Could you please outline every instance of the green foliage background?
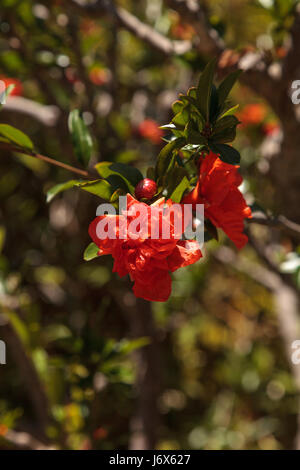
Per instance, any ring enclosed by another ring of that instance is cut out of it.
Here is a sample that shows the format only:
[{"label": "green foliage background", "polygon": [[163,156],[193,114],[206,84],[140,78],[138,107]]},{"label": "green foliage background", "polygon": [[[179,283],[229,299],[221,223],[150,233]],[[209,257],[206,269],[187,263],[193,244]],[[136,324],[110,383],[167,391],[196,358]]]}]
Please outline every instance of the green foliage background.
[{"label": "green foliage background", "polygon": [[[138,398],[135,382],[137,367],[132,351],[147,344],[147,339],[132,340],[132,316],[138,305],[126,282],[112,274],[112,260],[106,257],[85,263],[82,255],[89,242],[88,225],[94,217],[98,201],[93,195],[73,189],[61,194],[47,206],[45,193],[53,186],[70,178],[67,172],[27,156],[17,156],[1,149],[0,170],[0,310],[3,325],[9,323],[19,339],[25,357],[17,358],[8,346],[6,366],[0,366],[0,448],[18,448],[8,437],[7,429],[27,432],[51,447],[76,449],[127,449],[132,433],[131,423]],[[152,304],[159,333],[162,385],[157,405],[161,418],[156,446],[161,449],[292,449],[297,423],[297,392],[285,353],[271,294],[255,280],[214,256],[219,244],[210,240],[204,261],[174,273],[172,298],[165,304]],[[154,144],[138,135],[138,124],[146,118],[164,125],[172,116],[170,105],[177,95],[195,84],[208,58],[191,53],[176,57],[166,57],[107,17],[82,16],[66,1],[43,2],[2,0],[0,15],[0,70],[2,76],[17,78],[23,83],[25,97],[41,104],[58,107],[59,115],[55,125],[47,126],[25,113],[1,109],[0,121],[16,126],[30,136],[42,154],[76,165],[67,123],[68,113],[76,107],[83,112],[97,149],[91,163],[106,160],[132,164],[144,172],[147,166],[153,166],[162,144]],[[244,0],[207,1],[210,22],[235,50],[248,46],[256,47],[258,37],[267,36],[273,39],[272,55],[284,44],[285,32],[290,25],[289,15],[262,8],[260,3]],[[246,194],[272,212],[277,210],[272,183],[259,173],[260,145],[264,138],[262,124],[238,131],[237,147],[241,155]],[[178,14],[160,1],[138,1],[123,0],[118,3],[161,32],[176,39],[176,25],[183,23]],[[32,389],[23,367],[24,358],[33,363],[46,398],[49,416],[45,417],[32,398]],[[233,94],[233,104],[261,103],[261,98],[253,95],[245,86],[237,85]],[[94,67],[104,70],[109,79],[99,86],[88,78]],[[278,241],[278,259],[283,261],[291,243],[288,236]],[[251,247],[247,246],[239,256],[258,263]],[[257,236],[268,243],[269,228],[256,227]],[[276,119],[267,107],[267,120]],[[232,248],[230,242],[221,236],[221,242]]]}]

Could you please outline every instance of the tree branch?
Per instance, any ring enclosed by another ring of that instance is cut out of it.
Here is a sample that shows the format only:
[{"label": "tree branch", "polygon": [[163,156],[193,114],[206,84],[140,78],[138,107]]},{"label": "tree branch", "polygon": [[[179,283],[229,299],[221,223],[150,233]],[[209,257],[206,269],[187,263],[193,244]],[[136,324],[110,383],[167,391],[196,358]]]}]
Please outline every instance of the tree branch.
[{"label": "tree branch", "polygon": [[300,234],[300,225],[294,222],[289,220],[289,219],[282,215],[278,215],[280,216],[272,218],[268,217],[264,217],[266,216],[260,217],[258,216],[247,219],[248,224],[257,224],[272,227],[276,227],[280,228],[281,227],[298,234],[299,236]]},{"label": "tree branch", "polygon": [[87,178],[94,178],[94,176],[87,171],[72,166],[51,158],[34,152],[34,151],[23,149],[8,143],[0,142],[0,148],[2,148],[14,152],[31,156],[50,164],[57,166],[66,170]]},{"label": "tree branch", "polygon": [[160,52],[166,55],[179,55],[191,50],[193,44],[189,41],[175,41],[168,38],[163,35],[150,26],[144,23],[125,9],[115,6],[110,0],[99,0],[90,5],[85,5],[79,0],[72,0],[73,5],[83,11],[97,16],[107,14],[113,18],[123,27],[134,34],[135,36],[149,44]]},{"label": "tree branch", "polygon": [[29,399],[31,403],[36,416],[40,431],[43,437],[46,438],[46,429],[50,422],[49,413],[49,406],[48,399],[35,367],[30,357],[24,347],[20,339],[16,333],[8,318],[1,314],[0,319],[0,328],[1,336],[7,344],[15,361],[18,366],[18,369],[20,373]]},{"label": "tree branch", "polygon": [[223,52],[225,45],[223,41],[216,30],[209,25],[204,7],[199,4],[196,0],[166,0],[165,3],[180,14],[183,20],[193,26],[199,38],[200,43],[197,45],[202,54],[212,55],[218,55]]},{"label": "tree branch", "polygon": [[299,55],[300,33],[300,5],[298,4],[295,8],[295,15],[294,22],[291,28],[290,33],[290,44],[288,52],[283,63],[283,80],[292,80],[298,78],[294,76],[299,68],[300,64],[299,63]]}]

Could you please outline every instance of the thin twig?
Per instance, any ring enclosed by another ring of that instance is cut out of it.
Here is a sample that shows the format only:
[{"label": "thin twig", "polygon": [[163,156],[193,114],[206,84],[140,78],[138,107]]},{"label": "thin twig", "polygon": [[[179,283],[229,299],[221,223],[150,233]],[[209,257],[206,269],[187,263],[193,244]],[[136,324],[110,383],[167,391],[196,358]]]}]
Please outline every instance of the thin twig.
[{"label": "thin twig", "polygon": [[10,151],[19,153],[34,157],[45,162],[59,167],[87,178],[93,178],[95,177],[88,172],[88,171],[77,168],[54,159],[34,152],[34,151],[21,148],[18,147],[8,143],[0,142],[0,148],[6,149]]},{"label": "thin twig", "polygon": [[272,227],[278,227],[278,228],[282,227],[289,230],[294,232],[300,235],[300,225],[290,220],[284,216],[283,215],[279,215],[279,216],[273,218],[267,217],[254,217],[247,219],[247,222],[251,224],[257,224]]}]

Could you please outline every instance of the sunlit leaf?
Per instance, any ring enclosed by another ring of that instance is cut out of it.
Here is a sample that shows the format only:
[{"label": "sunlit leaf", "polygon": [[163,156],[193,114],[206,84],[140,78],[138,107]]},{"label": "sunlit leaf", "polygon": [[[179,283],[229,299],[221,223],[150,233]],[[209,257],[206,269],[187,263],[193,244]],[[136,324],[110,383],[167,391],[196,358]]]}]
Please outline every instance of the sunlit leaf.
[{"label": "sunlit leaf", "polygon": [[58,184],[53,187],[49,190],[47,192],[46,199],[47,203],[51,202],[54,197],[58,194],[62,192],[72,188],[79,183],[81,183],[81,180],[70,180],[66,182]]},{"label": "sunlit leaf", "polygon": [[69,131],[70,131],[74,148],[75,154],[79,162],[86,167],[87,167],[91,157],[93,149],[93,143],[92,138],[86,125],[83,120],[80,116],[79,111],[75,109],[70,113],[68,121]]},{"label": "sunlit leaf", "polygon": [[84,252],[84,253],[83,257],[85,261],[89,261],[97,257],[98,257],[98,255],[99,249],[95,243],[91,242],[87,247]]},{"label": "sunlit leaf", "polygon": [[33,144],[29,137],[21,131],[8,124],[0,124],[0,135],[11,142],[11,143],[15,144],[20,147],[32,150],[33,148]]}]

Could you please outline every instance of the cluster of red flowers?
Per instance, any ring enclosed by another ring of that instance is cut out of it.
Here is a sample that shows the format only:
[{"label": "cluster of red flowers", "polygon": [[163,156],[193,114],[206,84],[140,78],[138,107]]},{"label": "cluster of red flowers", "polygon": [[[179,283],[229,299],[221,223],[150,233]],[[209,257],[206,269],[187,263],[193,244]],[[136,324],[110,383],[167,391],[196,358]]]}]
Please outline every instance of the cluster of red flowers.
[{"label": "cluster of red flowers", "polygon": [[[202,254],[196,241],[186,241],[180,240],[181,234],[176,234],[172,220],[172,208],[173,204],[171,200],[160,199],[150,206],[137,200],[128,194],[127,199],[127,209],[126,213],[127,235],[125,239],[120,237],[120,228],[124,215],[106,215],[98,217],[90,224],[89,233],[93,241],[99,248],[99,255],[111,254],[114,259],[113,271],[118,273],[121,278],[128,274],[134,283],[133,291],[136,296],[152,301],[166,301],[171,294],[171,280],[170,273],[180,268],[194,263],[201,258]],[[115,238],[99,238],[97,234],[97,225],[105,217],[108,223],[110,218],[114,218],[116,230]],[[131,223],[135,221],[140,215],[139,207],[146,209],[147,225],[148,233],[142,232],[138,238],[130,232]],[[168,224],[171,220],[169,238],[151,238],[151,231],[153,234],[153,224],[158,225],[158,233],[161,235],[164,219]],[[157,217],[153,219],[153,207],[161,207],[166,206],[165,212],[157,211]]]},{"label": "cluster of red flowers", "polygon": [[[182,267],[193,264],[203,256],[196,240],[180,240],[186,221],[182,222],[182,230],[180,234],[174,232],[174,224],[169,212],[173,209],[173,201],[162,198],[150,205],[141,202],[127,194],[126,228],[139,216],[138,208],[142,206],[147,208],[148,225],[149,231],[134,238],[128,231],[124,239],[119,236],[120,224],[123,215],[105,215],[97,218],[90,224],[89,233],[93,241],[99,248],[99,255],[111,254],[114,259],[114,266],[113,271],[118,273],[121,277],[129,274],[132,281],[134,281],[133,291],[136,296],[153,301],[166,301],[171,294],[171,280],[170,273]],[[243,232],[245,218],[251,217],[251,210],[247,205],[238,187],[241,183],[242,179],[238,172],[238,167],[222,162],[217,155],[210,153],[205,157],[201,157],[199,168],[199,177],[196,187],[182,199],[181,204],[190,204],[194,207],[198,204],[203,204],[205,217],[211,221],[215,226],[221,228],[235,244],[238,248],[242,248],[247,242],[247,237]],[[110,218],[114,218],[116,230],[115,238],[100,238],[97,234],[97,225],[104,217],[108,223]],[[151,224],[159,224],[160,234],[164,216],[171,220],[170,235],[168,239],[161,238],[151,239]],[[154,220],[150,214],[152,208],[166,206],[168,210]],[[142,199],[144,195],[139,182],[139,191],[135,193]],[[147,180],[146,191],[150,182]]]}]

